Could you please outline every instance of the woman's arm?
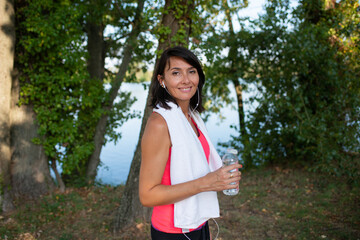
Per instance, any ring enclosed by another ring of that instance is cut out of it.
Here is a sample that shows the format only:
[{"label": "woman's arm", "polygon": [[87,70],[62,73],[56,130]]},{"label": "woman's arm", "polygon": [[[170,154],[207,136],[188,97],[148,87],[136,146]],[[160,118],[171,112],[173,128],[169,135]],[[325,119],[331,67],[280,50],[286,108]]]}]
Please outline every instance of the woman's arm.
[{"label": "woman's arm", "polygon": [[[149,118],[144,133],[141,144],[142,158],[140,170],[139,189],[139,195],[141,203],[145,206],[150,207],[161,205],[171,204],[184,199],[201,192],[206,191],[219,191],[238,187],[241,172],[237,171],[233,173],[233,176],[230,180],[230,170],[236,168],[240,168],[241,166],[237,164],[218,169],[217,171],[209,173],[205,176],[195,180],[175,185],[161,185],[162,178],[169,155],[169,150],[171,146],[171,142],[166,122],[162,116],[154,112]],[[236,182],[236,185],[230,185],[231,182]]]}]

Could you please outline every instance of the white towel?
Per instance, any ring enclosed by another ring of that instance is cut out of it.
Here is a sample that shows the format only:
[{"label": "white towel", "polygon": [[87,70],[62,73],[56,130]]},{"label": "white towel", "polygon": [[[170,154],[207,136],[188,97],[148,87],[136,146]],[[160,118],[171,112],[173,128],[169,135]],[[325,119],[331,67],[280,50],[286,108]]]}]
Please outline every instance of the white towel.
[{"label": "white towel", "polygon": [[[203,149],[198,137],[187,120],[180,107],[171,102],[167,104],[171,107],[170,111],[159,106],[153,110],[163,116],[167,123],[170,135],[172,145],[170,171],[171,184],[177,184],[193,180],[204,176],[211,171],[214,171],[222,166],[221,159],[210,140],[206,130],[205,125],[198,112],[191,112],[191,116],[196,123],[198,127],[208,141],[210,149],[209,164],[208,163]],[[190,197],[174,204],[174,223],[175,227],[182,228],[184,233],[189,229],[194,229],[209,219],[219,217],[219,205],[216,191],[203,192]]]}]

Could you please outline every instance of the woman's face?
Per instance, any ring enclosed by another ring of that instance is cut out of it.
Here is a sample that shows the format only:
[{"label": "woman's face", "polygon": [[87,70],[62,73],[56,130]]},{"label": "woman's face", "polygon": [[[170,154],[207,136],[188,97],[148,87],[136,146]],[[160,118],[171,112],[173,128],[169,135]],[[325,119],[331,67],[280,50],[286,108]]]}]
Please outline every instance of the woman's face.
[{"label": "woman's face", "polygon": [[162,87],[164,83],[168,92],[176,101],[180,105],[185,104],[183,103],[189,104],[190,100],[194,95],[196,93],[199,82],[199,75],[197,69],[188,63],[182,58],[178,57],[170,57],[169,62],[165,67],[163,76],[159,75],[157,77],[159,82]]}]

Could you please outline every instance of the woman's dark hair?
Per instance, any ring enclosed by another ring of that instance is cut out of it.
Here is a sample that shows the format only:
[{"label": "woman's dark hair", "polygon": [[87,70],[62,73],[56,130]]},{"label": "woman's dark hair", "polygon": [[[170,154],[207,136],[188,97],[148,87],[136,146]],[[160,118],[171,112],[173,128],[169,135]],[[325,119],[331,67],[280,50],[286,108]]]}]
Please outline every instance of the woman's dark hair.
[{"label": "woman's dark hair", "polygon": [[178,47],[167,48],[162,54],[160,58],[157,66],[153,75],[151,86],[151,90],[152,98],[150,103],[151,107],[156,108],[157,104],[166,109],[170,109],[170,107],[166,102],[170,101],[177,104],[174,98],[162,87],[157,79],[158,75],[164,75],[164,71],[167,64],[170,64],[170,57],[180,57],[186,61],[187,63],[196,68],[199,76],[198,92],[190,99],[190,105],[191,109],[196,109],[200,113],[205,110],[202,104],[202,89],[205,82],[205,77],[204,73],[202,69],[201,63],[194,53],[187,49],[183,47],[177,46]]}]

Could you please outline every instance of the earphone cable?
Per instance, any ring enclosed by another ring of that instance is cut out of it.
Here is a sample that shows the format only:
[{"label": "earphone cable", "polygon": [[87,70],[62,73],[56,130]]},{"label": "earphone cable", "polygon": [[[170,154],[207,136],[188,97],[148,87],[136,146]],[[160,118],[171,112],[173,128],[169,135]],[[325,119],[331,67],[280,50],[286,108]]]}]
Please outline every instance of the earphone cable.
[{"label": "earphone cable", "polygon": [[[217,227],[217,233],[215,238],[213,239],[216,240],[217,239],[219,235],[220,229],[218,224],[214,218],[211,218],[215,223]],[[192,240],[184,233],[183,234],[188,240]]]}]

